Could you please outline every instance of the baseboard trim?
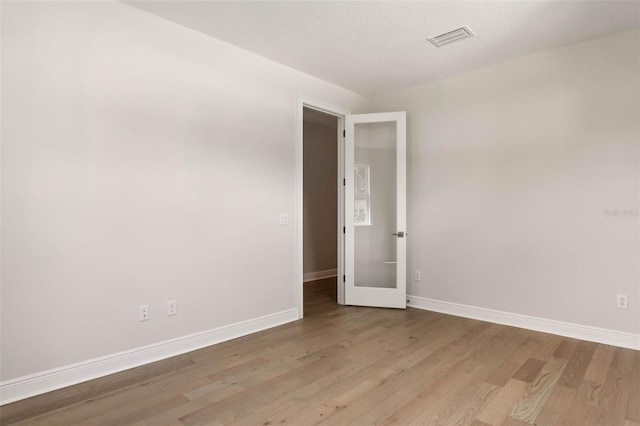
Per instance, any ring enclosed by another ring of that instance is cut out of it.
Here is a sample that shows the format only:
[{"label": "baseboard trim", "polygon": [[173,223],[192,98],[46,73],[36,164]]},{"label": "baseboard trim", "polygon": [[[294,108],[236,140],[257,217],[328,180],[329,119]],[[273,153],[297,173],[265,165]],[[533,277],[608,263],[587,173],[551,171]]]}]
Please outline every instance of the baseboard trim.
[{"label": "baseboard trim", "polygon": [[129,369],[216,344],[297,320],[299,315],[295,308],[268,315],[197,333],[126,351],[34,374],[0,382],[0,406],[9,403]]},{"label": "baseboard trim", "polygon": [[640,350],[640,334],[629,333],[583,325],[552,320],[478,307],[413,296],[408,296],[407,306],[415,308],[447,314],[484,321],[538,331],[567,337],[637,350]]},{"label": "baseboard trim", "polygon": [[336,277],[337,275],[337,269],[329,269],[325,270],[307,273],[303,274],[303,282],[308,282],[327,278]]}]

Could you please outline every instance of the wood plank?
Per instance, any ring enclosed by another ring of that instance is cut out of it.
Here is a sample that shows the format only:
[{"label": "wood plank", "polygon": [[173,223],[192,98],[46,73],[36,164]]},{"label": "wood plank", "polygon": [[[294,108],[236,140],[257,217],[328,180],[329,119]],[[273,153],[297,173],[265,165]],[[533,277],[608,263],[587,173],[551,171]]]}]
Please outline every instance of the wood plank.
[{"label": "wood plank", "polygon": [[498,387],[485,382],[474,389],[473,387],[463,393],[457,398],[451,402],[452,411],[450,417],[446,420],[445,424],[450,425],[463,425],[472,423],[480,412],[494,399],[498,391]]},{"label": "wood plank", "polygon": [[625,421],[631,422],[640,423],[640,357],[636,356],[633,361],[632,371],[629,380],[629,390],[628,399],[625,417]]},{"label": "wood plank", "polygon": [[501,389],[497,393],[479,413],[476,419],[483,422],[493,425],[502,425],[508,416],[520,399],[528,387],[528,384],[519,380],[512,379]]},{"label": "wood plank", "polygon": [[550,394],[555,384],[567,363],[567,359],[552,358],[544,367],[534,381],[529,387],[523,396],[513,409],[509,415],[515,419],[530,423],[534,423],[537,416]]},{"label": "wood plank", "polygon": [[570,407],[574,400],[576,395],[576,390],[556,383],[546,403],[542,408],[535,420],[536,424],[541,425],[560,425],[567,424],[566,419],[568,412],[567,407]]},{"label": "wood plank", "polygon": [[584,404],[589,406],[596,407],[599,405],[600,392],[603,386],[599,383],[583,380],[581,384],[578,389],[576,398]]},{"label": "wood plank", "polygon": [[545,366],[546,362],[544,361],[532,358],[530,358],[514,373],[513,378],[524,382],[531,383],[538,375],[541,370]]},{"label": "wood plank", "polygon": [[573,403],[569,409],[566,417],[566,421],[568,425],[581,425],[587,426],[594,425],[598,425],[598,415],[597,408],[592,406],[586,405],[579,401],[575,398]]},{"label": "wood plank", "polygon": [[545,337],[542,342],[530,356],[532,358],[539,359],[545,361],[549,361],[553,356],[553,354],[565,338],[563,337],[550,334],[544,334],[542,333]]},{"label": "wood plank", "polygon": [[590,382],[594,382],[600,384],[604,384],[614,355],[615,347],[607,345],[598,344],[595,350],[590,363],[584,375],[583,379]]},{"label": "wood plank", "polygon": [[558,384],[567,387],[577,390],[583,379],[586,370],[590,363],[597,345],[596,343],[580,341],[577,345],[575,350],[564,370],[562,375],[558,381]]},{"label": "wood plank", "polygon": [[554,351],[552,355],[557,358],[571,359],[575,351],[579,341],[572,339],[564,338],[558,346]]},{"label": "wood plank", "polygon": [[602,387],[601,396],[598,406],[599,421],[603,424],[620,424],[624,423],[629,396],[630,380],[634,361],[632,352],[621,348],[616,348],[612,360],[608,375]]},{"label": "wood plank", "polygon": [[494,369],[493,373],[486,381],[499,387],[504,386],[512,377],[515,372],[523,365],[530,356],[532,352],[536,350],[540,345],[541,341],[527,336],[523,333],[519,333],[525,336],[525,340],[517,347],[501,365]]},{"label": "wood plank", "polygon": [[[231,385],[220,389],[214,393],[207,394],[195,400],[189,401],[181,405],[162,410],[158,412],[148,413],[144,421],[149,426],[153,425],[162,426],[169,424],[175,424],[184,425],[179,419],[190,414],[217,402],[225,399],[237,394],[243,389],[236,385]],[[222,424],[213,419],[209,419],[207,424]]]},{"label": "wood plank", "polygon": [[502,425],[503,426],[531,426],[531,424],[518,419],[514,419],[514,418],[509,416]]}]

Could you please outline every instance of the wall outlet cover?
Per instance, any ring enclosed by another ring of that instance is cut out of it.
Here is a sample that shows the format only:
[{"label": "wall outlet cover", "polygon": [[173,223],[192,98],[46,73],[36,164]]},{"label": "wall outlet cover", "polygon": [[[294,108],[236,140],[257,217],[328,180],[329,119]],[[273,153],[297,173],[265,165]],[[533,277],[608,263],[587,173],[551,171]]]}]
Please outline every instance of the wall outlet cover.
[{"label": "wall outlet cover", "polygon": [[617,294],[616,303],[617,308],[626,309],[628,309],[628,299],[627,295],[623,294]]},{"label": "wall outlet cover", "polygon": [[150,316],[149,305],[139,305],[139,320],[140,322],[149,320]]},{"label": "wall outlet cover", "polygon": [[171,301],[167,301],[167,314],[168,316],[172,316],[177,314],[177,304],[176,300],[169,300]]}]

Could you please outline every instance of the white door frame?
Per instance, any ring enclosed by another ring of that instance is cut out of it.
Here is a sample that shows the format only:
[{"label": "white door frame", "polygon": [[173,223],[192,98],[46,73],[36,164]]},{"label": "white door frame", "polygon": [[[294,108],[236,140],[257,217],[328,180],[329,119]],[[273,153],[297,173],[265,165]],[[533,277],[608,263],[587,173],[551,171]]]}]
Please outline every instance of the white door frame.
[{"label": "white door frame", "polygon": [[342,279],[344,272],[344,235],[342,231],[344,225],[344,188],[343,184],[344,174],[344,141],[345,117],[351,114],[350,110],[298,93],[296,103],[296,130],[295,141],[296,163],[296,210],[295,214],[296,220],[295,281],[295,294],[298,319],[303,318],[303,185],[303,108],[306,107],[338,117],[338,130],[337,134],[338,148],[338,226],[336,230],[338,234],[338,280],[337,296],[339,304],[344,304],[344,283]]}]

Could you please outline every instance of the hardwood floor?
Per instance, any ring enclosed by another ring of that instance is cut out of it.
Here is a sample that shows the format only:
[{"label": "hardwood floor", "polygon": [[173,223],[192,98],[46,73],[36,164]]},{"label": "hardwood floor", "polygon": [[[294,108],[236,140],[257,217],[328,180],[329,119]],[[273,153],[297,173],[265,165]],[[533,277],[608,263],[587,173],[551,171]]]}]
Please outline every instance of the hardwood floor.
[{"label": "hardwood floor", "polygon": [[432,425],[457,424],[474,425],[572,425],[640,426],[640,352],[414,309],[394,310],[338,306],[335,302],[335,279],[326,279],[305,287],[305,319],[252,335],[2,407],[0,415],[1,424],[40,425],[272,425],[281,424],[300,425],[399,424]]}]

